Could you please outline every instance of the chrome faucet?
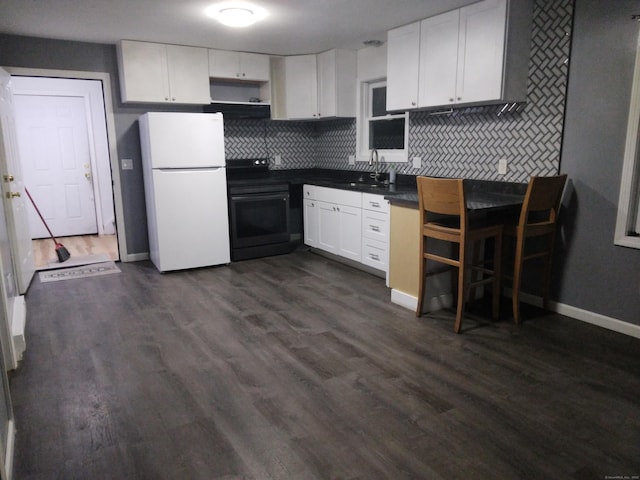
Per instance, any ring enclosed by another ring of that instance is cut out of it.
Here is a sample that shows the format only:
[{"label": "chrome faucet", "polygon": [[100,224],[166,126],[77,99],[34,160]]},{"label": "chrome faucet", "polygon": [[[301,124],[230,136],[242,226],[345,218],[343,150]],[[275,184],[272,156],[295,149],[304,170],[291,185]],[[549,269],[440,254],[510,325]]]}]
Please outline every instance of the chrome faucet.
[{"label": "chrome faucet", "polygon": [[379,157],[377,149],[373,148],[371,151],[368,165],[371,167],[374,167],[374,172],[370,173],[370,177],[374,179],[376,183],[379,179],[380,174],[379,169]]}]

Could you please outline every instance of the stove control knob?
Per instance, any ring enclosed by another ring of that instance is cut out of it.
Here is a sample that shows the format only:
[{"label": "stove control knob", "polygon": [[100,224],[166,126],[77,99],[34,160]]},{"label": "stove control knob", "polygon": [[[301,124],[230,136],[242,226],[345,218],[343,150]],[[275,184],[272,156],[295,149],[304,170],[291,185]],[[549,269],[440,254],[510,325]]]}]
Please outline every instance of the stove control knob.
[{"label": "stove control knob", "polygon": [[254,163],[255,165],[259,165],[260,164],[260,160],[255,160]]}]

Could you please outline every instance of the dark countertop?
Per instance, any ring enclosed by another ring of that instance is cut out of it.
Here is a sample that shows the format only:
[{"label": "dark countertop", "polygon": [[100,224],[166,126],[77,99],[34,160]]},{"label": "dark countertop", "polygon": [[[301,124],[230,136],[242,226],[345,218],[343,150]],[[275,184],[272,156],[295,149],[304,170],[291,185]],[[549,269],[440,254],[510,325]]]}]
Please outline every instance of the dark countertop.
[{"label": "dark countertop", "polygon": [[[342,170],[320,169],[275,170],[270,171],[271,179],[285,181],[291,184],[308,184],[383,195],[392,204],[412,208],[418,208],[418,197],[415,176],[411,175],[397,175],[397,183],[375,182],[369,177],[369,172]],[[468,180],[468,207],[473,210],[483,210],[521,205],[528,184],[521,183],[479,180]],[[385,179],[387,174],[382,174]]]}]

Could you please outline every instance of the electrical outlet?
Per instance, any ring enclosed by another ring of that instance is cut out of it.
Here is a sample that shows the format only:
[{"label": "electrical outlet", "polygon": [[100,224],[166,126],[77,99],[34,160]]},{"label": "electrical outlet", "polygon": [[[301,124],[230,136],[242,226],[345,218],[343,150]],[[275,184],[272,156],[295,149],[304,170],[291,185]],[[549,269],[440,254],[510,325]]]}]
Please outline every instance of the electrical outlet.
[{"label": "electrical outlet", "polygon": [[413,157],[412,161],[414,170],[415,169],[419,169],[422,168],[422,158],[418,156],[414,157]]},{"label": "electrical outlet", "polygon": [[505,175],[507,172],[507,159],[505,158],[500,158],[498,164],[498,174],[503,175]]},{"label": "electrical outlet", "polygon": [[348,164],[351,165],[355,165],[355,156],[353,155],[349,155],[348,160]]},{"label": "electrical outlet", "polygon": [[274,163],[277,167],[278,166],[282,165],[282,159],[281,155],[277,154],[274,157]]},{"label": "electrical outlet", "polygon": [[121,159],[121,169],[124,170],[133,170],[133,160],[131,159]]}]

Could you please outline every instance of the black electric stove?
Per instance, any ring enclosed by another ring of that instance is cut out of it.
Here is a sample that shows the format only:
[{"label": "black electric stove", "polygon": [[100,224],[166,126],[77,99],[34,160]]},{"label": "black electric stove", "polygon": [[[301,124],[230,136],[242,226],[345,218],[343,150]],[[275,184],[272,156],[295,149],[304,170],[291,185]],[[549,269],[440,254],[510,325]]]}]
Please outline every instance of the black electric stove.
[{"label": "black electric stove", "polygon": [[231,259],[235,261],[287,253],[291,252],[289,208],[289,184],[270,175],[268,160],[263,158],[246,158],[244,159],[227,159],[227,181],[230,224],[231,250]]}]

